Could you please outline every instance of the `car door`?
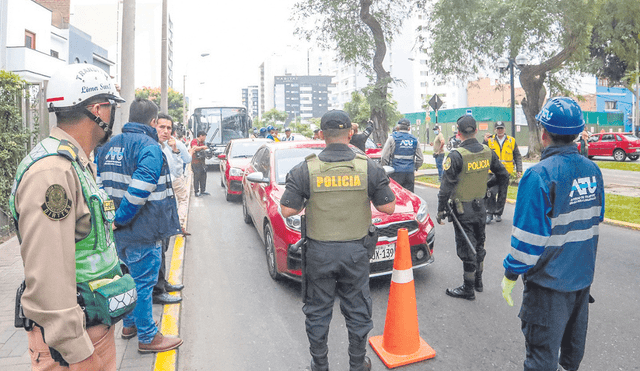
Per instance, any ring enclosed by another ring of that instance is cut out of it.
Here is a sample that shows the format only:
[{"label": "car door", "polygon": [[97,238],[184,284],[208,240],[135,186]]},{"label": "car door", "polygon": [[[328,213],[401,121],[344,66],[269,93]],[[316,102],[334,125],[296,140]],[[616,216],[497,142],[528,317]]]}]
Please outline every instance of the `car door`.
[{"label": "car door", "polygon": [[230,143],[227,144],[223,153],[225,155],[225,159],[221,160],[220,159],[219,168],[221,179],[221,185],[228,188],[229,184],[228,183],[228,175],[229,168],[228,163],[230,150],[232,145],[231,141]]},{"label": "car door", "polygon": [[[267,203],[270,199],[267,195],[271,188],[271,183],[255,183],[255,216],[257,217],[256,221],[262,221],[265,217],[269,217],[267,211],[268,207]],[[257,161],[256,166],[256,170],[262,173],[265,178],[272,179],[271,169],[271,152],[269,147],[265,147]],[[262,236],[264,231],[260,230]],[[256,227],[260,227],[257,224]]]},{"label": "car door", "polygon": [[602,134],[597,134],[590,136],[588,140],[589,144],[588,152],[589,156],[601,156],[603,151],[602,147],[603,143],[601,142]]}]

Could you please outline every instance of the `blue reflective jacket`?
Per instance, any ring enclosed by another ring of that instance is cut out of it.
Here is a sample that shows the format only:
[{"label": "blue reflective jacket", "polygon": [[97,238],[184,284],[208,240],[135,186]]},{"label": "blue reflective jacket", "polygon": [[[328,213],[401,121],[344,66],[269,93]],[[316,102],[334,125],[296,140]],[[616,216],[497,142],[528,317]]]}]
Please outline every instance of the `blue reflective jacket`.
[{"label": "blue reflective jacket", "polygon": [[130,243],[152,243],[181,232],[168,164],[160,147],[156,129],[150,126],[134,122],[125,124],[121,134],[114,137],[106,144],[95,151],[95,160],[98,170],[98,182],[115,202],[116,209],[115,224],[119,228],[115,229],[116,241]]},{"label": "blue reflective jacket", "polygon": [[404,132],[397,131],[392,133],[392,137],[395,142],[395,147],[391,166],[395,169],[395,172],[408,172],[413,173],[415,170],[415,154],[418,144],[418,140],[411,134]]},{"label": "blue reflective jacket", "polygon": [[593,281],[600,222],[604,220],[604,186],[601,171],[597,165],[578,153],[576,145],[549,147],[543,151],[541,161],[526,171],[519,184],[511,240],[511,249],[503,264],[507,272],[515,275],[524,274],[525,279],[529,282],[561,292],[577,291],[590,285]]}]

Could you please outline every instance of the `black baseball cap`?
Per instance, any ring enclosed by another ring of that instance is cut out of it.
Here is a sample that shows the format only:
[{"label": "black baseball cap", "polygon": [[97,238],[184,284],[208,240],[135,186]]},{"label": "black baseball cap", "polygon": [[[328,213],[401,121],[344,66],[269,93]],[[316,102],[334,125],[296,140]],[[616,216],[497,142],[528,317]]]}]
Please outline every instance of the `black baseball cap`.
[{"label": "black baseball cap", "polygon": [[347,113],[341,110],[331,110],[324,114],[321,119],[321,130],[334,129],[351,129],[351,122],[349,117]]},{"label": "black baseball cap", "polygon": [[287,129],[286,127],[284,131],[286,131],[284,132],[291,131],[291,128],[287,127]]},{"label": "black baseball cap", "polygon": [[469,134],[474,132],[476,129],[476,121],[472,116],[468,115],[465,115],[460,117],[457,121],[457,126],[459,131],[463,133]]},{"label": "black baseball cap", "polygon": [[495,124],[495,128],[497,129],[498,128],[505,128],[504,122],[500,121],[497,121]]},{"label": "black baseball cap", "polygon": [[397,125],[403,127],[410,127],[411,123],[408,119],[404,118],[398,121]]}]

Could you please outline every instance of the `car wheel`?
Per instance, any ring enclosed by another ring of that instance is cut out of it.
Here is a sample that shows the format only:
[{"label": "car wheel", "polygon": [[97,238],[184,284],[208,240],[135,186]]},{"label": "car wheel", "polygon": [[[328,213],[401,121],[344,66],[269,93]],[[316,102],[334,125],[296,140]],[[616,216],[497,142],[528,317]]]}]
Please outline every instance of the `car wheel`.
[{"label": "car wheel", "polygon": [[621,149],[617,149],[613,151],[613,156],[616,161],[623,162],[626,158],[626,153]]},{"label": "car wheel", "polygon": [[243,219],[246,224],[252,224],[253,222],[251,216],[249,215],[246,203],[246,198],[243,191],[242,200],[242,205],[243,215]]},{"label": "car wheel", "polygon": [[638,159],[640,156],[638,155],[628,155],[628,157],[630,161],[634,161],[638,160]]},{"label": "car wheel", "polygon": [[224,186],[224,178],[223,180],[224,175],[225,174],[221,173],[220,180],[220,186],[224,188],[225,184]]},{"label": "car wheel", "polygon": [[268,223],[265,227],[265,249],[267,264],[268,272],[272,279],[277,280],[281,277],[277,270],[276,258],[276,254],[273,237],[273,232],[271,227]]},{"label": "car wheel", "polygon": [[225,197],[226,201],[230,202],[233,201],[235,195],[233,195],[229,193],[225,190]]},{"label": "car wheel", "polygon": [[590,159],[593,159],[595,157],[593,156],[586,156]]}]

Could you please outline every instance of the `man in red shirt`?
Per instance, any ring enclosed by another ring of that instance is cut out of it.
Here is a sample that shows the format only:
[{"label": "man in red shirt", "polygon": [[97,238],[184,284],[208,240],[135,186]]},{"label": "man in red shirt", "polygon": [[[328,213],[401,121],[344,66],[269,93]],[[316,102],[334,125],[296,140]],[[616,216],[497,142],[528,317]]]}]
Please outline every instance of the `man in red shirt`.
[{"label": "man in red shirt", "polygon": [[206,132],[202,131],[199,131],[196,138],[192,140],[190,151],[192,158],[191,166],[194,176],[193,180],[195,195],[197,197],[210,194],[204,190],[206,190],[206,180],[207,176],[204,152],[200,152],[209,148],[205,143],[206,136]]}]

